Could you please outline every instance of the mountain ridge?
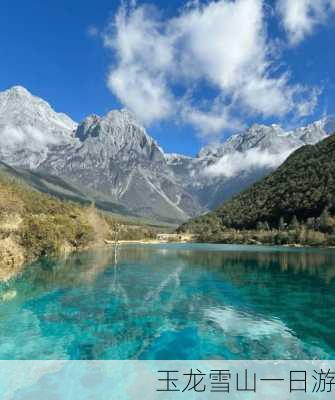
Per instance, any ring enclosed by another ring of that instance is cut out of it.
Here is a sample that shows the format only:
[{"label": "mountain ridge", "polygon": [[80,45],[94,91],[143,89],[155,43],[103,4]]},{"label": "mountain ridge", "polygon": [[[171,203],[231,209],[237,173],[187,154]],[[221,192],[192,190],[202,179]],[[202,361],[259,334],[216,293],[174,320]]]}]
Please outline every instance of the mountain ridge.
[{"label": "mountain ridge", "polygon": [[42,99],[32,95],[27,89],[17,85],[0,93],[0,138],[1,142],[0,155],[1,160],[13,165],[30,168],[36,168],[40,164],[41,160],[46,158],[50,146],[73,142],[74,138],[74,131],[77,125],[70,117],[63,113],[58,113],[53,110],[49,103]]},{"label": "mountain ridge", "polygon": [[278,229],[280,225],[287,224],[292,220],[306,223],[311,217],[315,222],[325,210],[331,214],[335,215],[335,180],[332,175],[335,168],[335,133],[315,145],[305,145],[297,150],[275,171],[225,203],[212,212],[188,222],[180,227],[181,231],[188,231],[197,232],[215,229],[223,230],[228,229],[249,230],[256,229],[259,224],[264,224],[269,228]]},{"label": "mountain ridge", "polygon": [[86,184],[93,189],[110,196],[111,200],[119,203],[130,209],[133,213],[147,217],[152,215],[170,222],[186,219],[191,215],[198,213],[201,209],[188,193],[179,185],[175,182],[174,177],[167,164],[162,151],[155,140],[148,135],[143,127],[139,126],[128,111],[113,111],[102,117],[89,117],[79,124],[75,136],[77,141],[73,144],[62,149],[58,148],[51,150],[49,157],[40,164],[40,168],[60,176],[65,175],[77,180],[82,184]]},{"label": "mountain ridge", "polygon": [[172,222],[182,221],[215,207],[219,204],[277,168],[291,152],[307,143],[314,143],[327,136],[329,127],[335,126],[335,120],[328,117],[307,126],[286,132],[278,125],[265,126],[256,124],[245,131],[233,135],[223,143],[202,148],[197,157],[165,153],[159,145],[128,110],[112,110],[104,116],[90,115],[78,124],[61,113],[56,113],[47,102],[32,95],[24,88],[16,86],[0,94],[0,138],[6,139],[0,149],[0,160],[12,166],[41,171],[62,177],[66,177],[106,197],[112,202],[126,207],[133,214]]}]

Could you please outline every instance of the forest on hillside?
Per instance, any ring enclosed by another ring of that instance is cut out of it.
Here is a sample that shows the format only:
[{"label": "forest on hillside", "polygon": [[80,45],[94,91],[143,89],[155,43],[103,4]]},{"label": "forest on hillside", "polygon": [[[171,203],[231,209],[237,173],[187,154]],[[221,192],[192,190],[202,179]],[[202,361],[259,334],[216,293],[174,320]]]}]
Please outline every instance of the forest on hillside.
[{"label": "forest on hillside", "polygon": [[[332,242],[332,237],[335,233],[335,221],[333,217],[335,213],[335,134],[317,144],[304,146],[291,155],[276,171],[225,203],[212,212],[189,221],[179,227],[179,231],[183,232],[187,231],[197,234],[200,238],[215,241],[227,241],[227,232],[256,231],[269,232],[296,232],[295,238],[286,238],[288,242],[314,242],[306,237],[308,232],[320,233],[327,236],[315,242]],[[300,234],[303,229],[305,240],[298,240],[296,236]],[[277,241],[271,235],[271,240]]]}]

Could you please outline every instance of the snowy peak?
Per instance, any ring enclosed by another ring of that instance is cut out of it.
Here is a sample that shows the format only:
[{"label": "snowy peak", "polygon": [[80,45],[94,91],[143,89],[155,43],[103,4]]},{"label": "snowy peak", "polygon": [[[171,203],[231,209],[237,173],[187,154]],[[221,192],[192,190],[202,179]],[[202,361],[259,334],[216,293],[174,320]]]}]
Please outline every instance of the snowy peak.
[{"label": "snowy peak", "polygon": [[329,135],[335,133],[335,118],[330,116],[328,116],[319,121],[322,129],[325,132]]},{"label": "snowy peak", "polygon": [[327,117],[301,128],[286,131],[279,125],[254,125],[242,132],[238,132],[222,143],[217,143],[204,147],[196,158],[186,156],[179,154],[166,154],[146,131],[129,110],[112,110],[102,117],[95,115],[89,116],[78,125],[66,115],[55,111],[47,102],[33,95],[21,86],[16,86],[0,93],[0,160],[10,165],[42,170],[71,180],[97,194],[97,199],[117,202],[134,214],[149,217],[153,216],[168,221],[182,220],[216,206],[242,190],[274,169],[294,150],[306,144],[316,143],[335,131],[335,118]]},{"label": "snowy peak", "polygon": [[304,127],[291,130],[285,130],[279,125],[274,124],[270,126],[255,124],[246,130],[233,135],[224,142],[211,144],[201,149],[197,157],[190,161],[181,158],[169,161],[169,165],[174,171],[180,182],[187,182],[187,189],[199,200],[201,205],[210,209],[215,207],[260,179],[283,163],[292,152],[307,144],[314,144],[335,132],[335,119],[331,117],[326,117]]},{"label": "snowy peak", "polygon": [[75,133],[76,138],[87,145],[89,144],[91,148],[103,146],[104,150],[108,157],[114,158],[118,154],[124,157],[143,157],[151,160],[160,161],[164,161],[164,155],[155,140],[148,135],[144,127],[140,125],[133,115],[128,110],[113,110],[103,117],[92,115],[86,118],[78,127]]},{"label": "snowy peak", "polygon": [[140,124],[133,113],[126,109],[123,109],[119,110],[112,110],[105,115],[105,119],[109,121],[113,124],[120,127],[125,127],[129,125],[137,126],[140,129],[144,130],[144,129]]},{"label": "snowy peak", "polygon": [[45,158],[51,146],[67,144],[74,142],[74,131],[77,125],[71,118],[64,114],[55,112],[47,102],[40,98],[31,94],[28,90],[21,86],[13,86],[13,87],[0,93],[0,138],[1,142],[0,159],[12,165],[18,165],[33,168],[37,167]]},{"label": "snowy peak", "polygon": [[61,129],[67,130],[71,132],[75,129],[77,124],[69,117],[65,113],[56,113],[45,100],[31,94],[28,90],[21,86],[15,86],[3,92],[0,92],[0,118],[5,121],[17,122],[21,124],[26,124],[39,122],[50,123]]},{"label": "snowy peak", "polygon": [[332,116],[327,116],[320,120],[310,124],[305,127],[295,129],[295,130],[290,133],[297,137],[305,144],[314,144],[319,141],[323,139],[329,135],[335,132],[335,120]]},{"label": "snowy peak", "polygon": [[16,96],[31,96],[30,92],[25,88],[24,87],[19,85],[16,85],[6,91],[9,95]]},{"label": "snowy peak", "polygon": [[44,170],[50,171],[54,174],[72,179],[115,202],[130,210],[135,215],[161,219],[172,222],[184,220],[190,216],[200,213],[202,209],[197,202],[176,180],[174,175],[164,157],[164,153],[154,140],[129,112],[125,110],[118,111],[114,110],[103,117],[92,115],[81,122],[75,133],[76,144],[60,150],[57,148],[45,161],[41,166]]},{"label": "snowy peak", "polygon": [[[280,147],[286,142],[288,142],[284,132],[280,126],[275,124],[270,126],[254,124],[249,128],[244,131],[234,135],[229,138],[224,142],[216,145],[205,146],[199,153],[199,158],[208,157],[214,157],[219,158],[226,154],[230,154],[236,152],[244,152],[252,148],[258,147],[259,148],[278,149],[278,142],[280,142]],[[288,143],[288,147],[292,145],[292,143]]]},{"label": "snowy peak", "polygon": [[289,150],[293,150],[306,144],[313,144],[325,138],[330,134],[335,132],[335,119],[331,117],[326,117],[304,127],[286,131],[279,125],[275,124],[268,126],[255,124],[241,133],[232,136],[224,142],[219,144],[213,144],[202,148],[197,158],[219,158],[227,154],[232,154],[235,152],[243,153],[251,149],[256,149],[266,151],[271,154],[280,154]]}]

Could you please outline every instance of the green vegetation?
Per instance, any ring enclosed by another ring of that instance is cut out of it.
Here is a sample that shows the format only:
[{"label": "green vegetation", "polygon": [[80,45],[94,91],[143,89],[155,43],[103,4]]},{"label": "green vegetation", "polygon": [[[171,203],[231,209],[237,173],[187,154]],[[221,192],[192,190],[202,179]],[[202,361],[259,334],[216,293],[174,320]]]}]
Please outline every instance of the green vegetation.
[{"label": "green vegetation", "polygon": [[110,229],[106,239],[112,241],[116,239],[125,241],[155,239],[157,235],[155,228],[140,224],[113,217],[105,216],[104,218]]},{"label": "green vegetation", "polygon": [[300,148],[277,170],[242,193],[229,200],[212,212],[189,221],[178,228],[180,232],[190,232],[196,234],[201,241],[206,241],[240,243],[251,243],[256,242],[274,244],[331,245],[335,245],[335,137],[334,135],[313,146],[309,145]]},{"label": "green vegetation", "polygon": [[64,202],[53,197],[30,189],[9,178],[5,175],[0,175],[0,239],[4,239],[10,236],[15,239],[15,242],[25,250],[25,258],[37,258],[44,255],[57,255],[66,250],[83,248],[94,240],[94,233],[93,229],[85,215],[87,208],[68,202]]},{"label": "green vegetation", "polygon": [[133,221],[127,218],[106,213],[99,212],[92,203],[84,204],[80,201],[76,203],[60,199],[32,188],[29,184],[11,173],[9,168],[5,172],[2,168],[0,172],[0,279],[7,279],[19,271],[24,262],[33,260],[45,256],[57,256],[78,250],[94,246],[104,246],[107,240],[139,240],[155,238],[158,226],[149,227],[137,220]]},{"label": "green vegetation", "polygon": [[20,231],[21,243],[31,254],[34,259],[44,255],[58,255],[70,249],[79,249],[84,247],[94,240],[92,227],[85,221],[83,217],[74,217],[67,215],[58,215],[51,216],[50,215],[32,215],[25,218]]}]

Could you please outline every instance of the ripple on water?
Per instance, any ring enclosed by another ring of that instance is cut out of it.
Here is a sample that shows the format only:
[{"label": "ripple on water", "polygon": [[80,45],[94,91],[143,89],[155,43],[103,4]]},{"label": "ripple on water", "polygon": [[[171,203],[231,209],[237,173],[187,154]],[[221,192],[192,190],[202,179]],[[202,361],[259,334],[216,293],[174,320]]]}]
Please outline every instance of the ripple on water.
[{"label": "ripple on water", "polygon": [[120,249],[118,265],[114,266],[114,253],[109,250],[81,253],[59,261],[46,260],[29,266],[21,276],[6,283],[0,289],[0,358],[5,359],[257,359],[291,359],[334,358],[335,354],[335,315],[331,312],[335,306],[335,251],[316,249],[292,249],[262,247],[207,245],[168,245],[154,246],[125,246]]}]

